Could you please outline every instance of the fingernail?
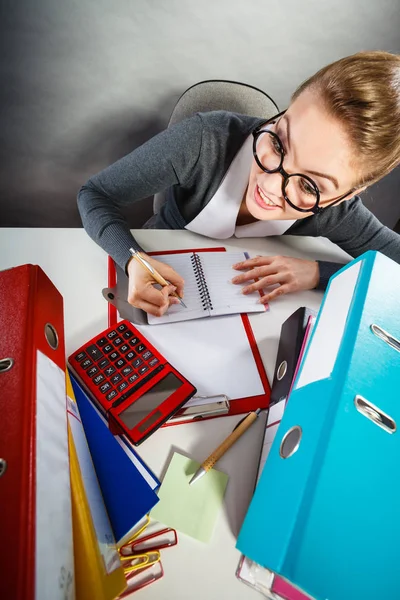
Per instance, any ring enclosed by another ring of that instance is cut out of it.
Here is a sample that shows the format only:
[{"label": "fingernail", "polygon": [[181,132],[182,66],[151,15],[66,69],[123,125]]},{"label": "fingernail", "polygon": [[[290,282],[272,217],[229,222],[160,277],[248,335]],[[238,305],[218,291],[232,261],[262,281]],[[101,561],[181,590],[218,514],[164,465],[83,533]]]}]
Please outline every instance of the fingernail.
[{"label": "fingernail", "polygon": [[233,265],[233,268],[237,268],[241,266],[241,263],[237,263]]},{"label": "fingernail", "polygon": [[242,291],[243,294],[246,294],[250,291],[249,288],[243,288]]},{"label": "fingernail", "polygon": [[238,281],[238,277],[234,277],[231,281],[233,283],[237,283]]}]

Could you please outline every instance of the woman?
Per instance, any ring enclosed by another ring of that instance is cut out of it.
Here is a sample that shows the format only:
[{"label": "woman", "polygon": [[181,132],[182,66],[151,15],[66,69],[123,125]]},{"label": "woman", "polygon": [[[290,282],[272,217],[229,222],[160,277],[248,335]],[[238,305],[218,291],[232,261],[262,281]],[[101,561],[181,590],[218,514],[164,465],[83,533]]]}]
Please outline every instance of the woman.
[{"label": "woman", "polygon": [[[324,68],[300,86],[287,110],[269,121],[222,111],[198,114],[168,129],[89,180],[78,193],[78,204],[84,226],[89,235],[104,248],[129,275],[129,303],[154,315],[162,315],[171,304],[179,301],[171,295],[175,289],[181,297],[184,292],[184,280],[169,267],[147,256],[149,262],[172,284],[160,291],[154,287],[151,276],[131,258],[129,247],[140,248],[133,238],[119,207],[164,190],[167,200],[148,226],[161,229],[186,229],[214,238],[261,236],[286,234],[327,237],[354,257],[370,249],[380,251],[400,263],[400,236],[382,225],[363,205],[357,194],[392,170],[400,161],[400,56],[382,52],[363,52],[340,60]],[[234,266],[240,272],[232,283],[244,285],[243,294],[274,286],[260,299],[264,304],[284,293],[313,288],[325,289],[329,277],[342,266],[334,263],[312,261],[288,257],[260,256]]]}]

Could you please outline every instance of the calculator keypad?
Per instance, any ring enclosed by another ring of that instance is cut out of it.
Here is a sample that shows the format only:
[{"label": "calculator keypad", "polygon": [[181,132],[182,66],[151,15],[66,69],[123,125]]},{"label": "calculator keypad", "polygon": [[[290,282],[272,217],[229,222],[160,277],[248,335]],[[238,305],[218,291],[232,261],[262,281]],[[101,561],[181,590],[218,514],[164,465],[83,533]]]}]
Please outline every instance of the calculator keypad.
[{"label": "calculator keypad", "polygon": [[101,394],[105,407],[109,404],[109,408],[117,406],[139,387],[145,383],[165,366],[159,361],[163,358],[157,358],[148,348],[144,342],[139,336],[136,330],[132,331],[130,323],[123,322],[108,331],[103,332],[99,338],[91,340],[89,344],[73,355],[74,367],[77,372],[85,371],[90,380],[90,385],[97,395]]}]

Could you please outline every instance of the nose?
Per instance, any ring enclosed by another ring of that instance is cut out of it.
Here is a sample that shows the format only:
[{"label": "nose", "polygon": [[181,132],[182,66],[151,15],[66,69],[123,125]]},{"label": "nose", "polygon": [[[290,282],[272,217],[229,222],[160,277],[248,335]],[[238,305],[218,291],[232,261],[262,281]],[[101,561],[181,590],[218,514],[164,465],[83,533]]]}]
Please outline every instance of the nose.
[{"label": "nose", "polygon": [[264,172],[261,184],[262,189],[270,196],[275,196],[275,198],[283,199],[282,190],[283,176],[278,172],[270,174]]}]

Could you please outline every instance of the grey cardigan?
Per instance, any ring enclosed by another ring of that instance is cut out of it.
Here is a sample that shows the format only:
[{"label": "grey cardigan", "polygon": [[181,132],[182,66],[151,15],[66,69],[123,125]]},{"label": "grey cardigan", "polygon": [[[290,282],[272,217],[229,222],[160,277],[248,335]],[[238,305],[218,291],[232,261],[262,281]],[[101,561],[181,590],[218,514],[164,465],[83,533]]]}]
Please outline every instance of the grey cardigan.
[{"label": "grey cardigan", "polygon": [[[192,117],[165,130],[126,156],[89,179],[78,194],[78,205],[84,227],[89,235],[124,269],[130,257],[129,247],[141,248],[131,235],[129,226],[119,208],[164,190],[167,199],[156,218],[156,229],[182,229],[201,212],[214,195],[235,156],[252,130],[264,121],[261,119],[223,111],[197,113]],[[350,200],[324,210],[320,214],[297,220],[283,235],[323,236],[329,239],[355,258],[368,250],[377,250],[400,263],[400,236],[381,224],[362,203],[358,196]],[[340,268],[341,264],[321,261],[319,289],[325,289],[330,276]]]}]

